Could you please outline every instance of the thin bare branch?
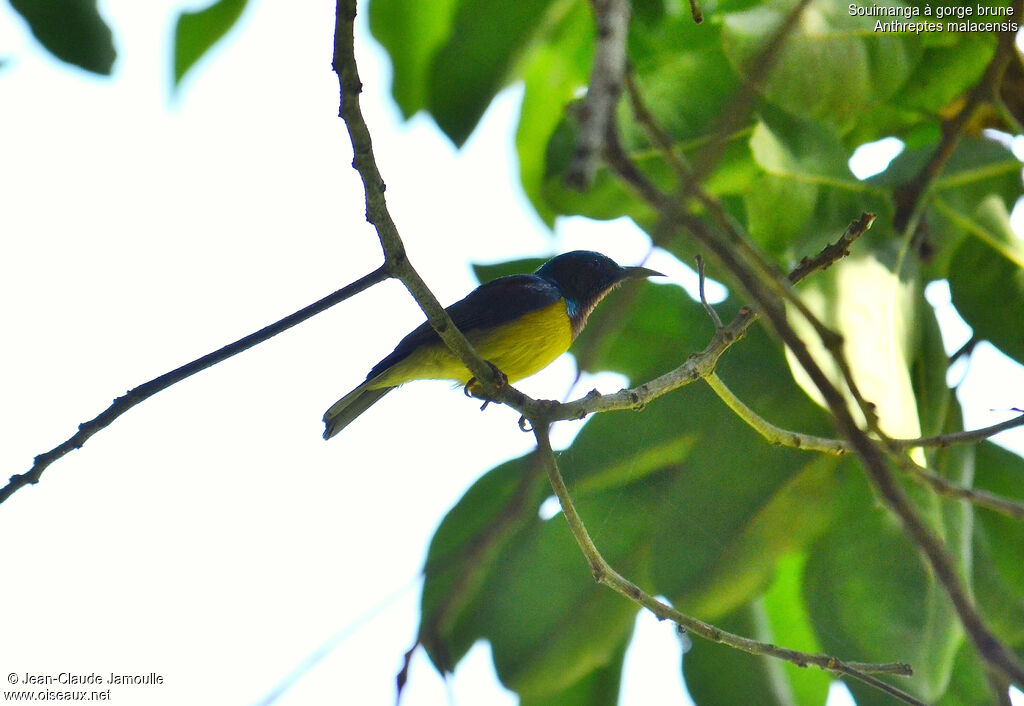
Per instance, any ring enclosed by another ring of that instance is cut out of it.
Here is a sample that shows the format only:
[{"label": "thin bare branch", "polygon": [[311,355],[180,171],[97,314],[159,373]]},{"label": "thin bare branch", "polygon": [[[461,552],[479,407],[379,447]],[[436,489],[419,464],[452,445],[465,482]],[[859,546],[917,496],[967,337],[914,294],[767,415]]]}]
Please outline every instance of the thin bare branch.
[{"label": "thin bare branch", "polygon": [[698,0],[689,0],[689,3],[692,17],[695,24],[701,24],[703,21],[703,14],[698,2]]},{"label": "thin bare branch", "polygon": [[699,297],[702,304],[715,326],[716,331],[725,328],[716,310],[711,306],[707,300],[705,292],[705,277],[704,260],[701,255],[697,255],[696,260],[698,268],[699,288]]},{"label": "thin bare branch", "polygon": [[1001,513],[1018,520],[1024,518],[1024,502],[1014,501],[984,490],[968,488],[953,483],[931,469],[921,466],[905,455],[894,455],[898,463],[913,479],[932,490],[938,495],[954,499],[963,500],[982,507]]},{"label": "thin bare branch", "polygon": [[80,424],[77,433],[53,449],[36,456],[33,465],[26,473],[13,475],[0,491],[0,503],[4,502],[15,492],[24,486],[37,483],[43,473],[51,464],[72,451],[81,448],[93,435],[107,427],[127,411],[158,393],[187,378],[271,338],[284,331],[388,278],[387,270],[383,266],[352,283],[284,318],[238,340],[127,391],[96,417]]},{"label": "thin bare branch", "polygon": [[978,429],[944,434],[916,439],[893,439],[888,441],[897,448],[903,449],[921,447],[945,447],[958,444],[972,443],[990,438],[1003,431],[1017,427],[1024,426],[1024,413],[1009,420]]}]

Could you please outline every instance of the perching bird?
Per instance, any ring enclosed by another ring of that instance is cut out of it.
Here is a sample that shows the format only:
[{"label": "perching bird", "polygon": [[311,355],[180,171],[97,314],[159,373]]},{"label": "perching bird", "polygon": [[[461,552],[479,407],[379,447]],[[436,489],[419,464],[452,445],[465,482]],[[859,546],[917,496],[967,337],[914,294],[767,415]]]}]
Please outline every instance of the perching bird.
[{"label": "perching bird", "polygon": [[[589,251],[573,251],[552,258],[533,273],[501,277],[478,287],[464,298],[446,309],[454,324],[468,339],[480,356],[494,365],[512,382],[528,377],[544,368],[565,352],[584,327],[589,315],[601,299],[625,279],[662,275],[645,267],[622,267],[600,253]],[[391,390],[407,382],[423,379],[451,379],[467,386],[473,379],[472,374],[447,347],[426,321],[400,341],[394,351],[372,368],[365,381],[333,405],[324,415],[324,439],[334,436]]]}]

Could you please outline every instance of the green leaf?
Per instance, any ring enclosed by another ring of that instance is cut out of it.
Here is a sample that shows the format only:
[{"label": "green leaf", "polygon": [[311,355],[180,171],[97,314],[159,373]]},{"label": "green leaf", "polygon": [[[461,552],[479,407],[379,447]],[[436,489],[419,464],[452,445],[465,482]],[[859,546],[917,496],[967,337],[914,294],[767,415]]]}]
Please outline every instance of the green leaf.
[{"label": "green leaf", "polygon": [[461,146],[469,136],[493,98],[506,82],[519,53],[540,25],[551,0],[522,0],[515,2],[500,0],[459,0],[450,34],[434,55],[427,80],[427,107],[441,129],[455,144]]},{"label": "green leaf", "polygon": [[[757,656],[720,644],[701,640],[695,642],[683,658],[683,671],[687,690],[699,706],[734,706],[738,704],[755,704],[766,706],[788,706],[794,702],[784,679],[780,679],[780,662],[764,656]],[[763,608],[756,604],[748,604],[717,620],[716,626],[741,635],[763,637],[765,618]]]},{"label": "green leaf", "polygon": [[[924,220],[929,254],[925,262],[927,280],[947,278],[959,245],[971,234],[977,235],[979,224],[975,222],[979,205],[994,194],[1008,207],[1015,203],[1021,194],[1021,163],[1007,147],[992,140],[979,138],[964,138],[951,156],[942,173],[936,180],[927,201]],[[936,133],[931,141],[905,150],[891,162],[886,171],[867,180],[874,186],[897,187],[918,178],[937,147],[939,138]]]},{"label": "green leaf", "polygon": [[[761,438],[740,422],[704,384],[693,384],[655,401],[639,415],[597,415],[577,437],[564,462],[578,488],[645,477],[665,484],[657,504],[650,509],[656,556],[673,556],[672,561],[657,562],[651,567],[657,591],[705,618],[727,613],[751,599],[769,582],[774,558],[810,540],[829,523],[832,515],[829,499],[838,487],[830,478],[836,460],[787,449],[766,448]],[[587,350],[588,369],[610,369],[625,373],[635,382],[652,378],[681,363],[687,352],[701,349],[714,331],[701,306],[678,288],[647,284],[638,288],[626,307],[629,314],[620,328],[609,328],[602,317],[614,315],[615,300],[602,305],[576,345]],[[756,328],[720,362],[719,375],[753,408],[769,415],[774,423],[812,433],[827,433],[823,416],[794,385],[779,350]],[[726,320],[737,310],[734,301],[718,307]],[[591,463],[575,463],[576,453]],[[736,472],[756,466],[757,472]]]},{"label": "green leaf", "polygon": [[425,577],[421,602],[421,619],[420,638],[435,665],[442,671],[452,670],[480,635],[479,619],[480,605],[487,597],[482,591],[497,558],[516,537],[535,522],[546,484],[530,463],[527,456],[504,463],[481,476],[446,515],[432,538],[424,569]]},{"label": "green leaf", "polygon": [[[916,353],[914,337],[918,311],[927,305],[912,283],[906,282],[872,254],[855,253],[807,281],[800,290],[802,300],[826,327],[843,334],[843,351],[853,377],[864,399],[874,404],[882,430],[896,438],[913,438],[920,435],[920,425],[910,372],[911,363]],[[791,311],[790,319],[794,329],[808,345],[809,353],[839,390],[846,390],[840,370],[835,360],[805,318]],[[820,393],[800,364],[786,351],[795,379],[810,396],[824,406]],[[862,416],[852,396],[848,395],[848,405],[855,416]]]},{"label": "green leaf", "polygon": [[992,706],[992,694],[984,670],[977,653],[973,645],[965,641],[956,657],[949,686],[941,698],[936,702],[936,706]]},{"label": "green leaf", "polygon": [[[910,371],[914,394],[917,401],[922,434],[926,436],[938,435],[949,429],[950,416],[956,415],[958,424],[962,424],[959,419],[959,408],[955,396],[946,384],[946,372],[949,362],[944,346],[938,320],[934,310],[930,310],[922,303],[914,334],[917,340],[911,344],[919,351],[912,359]],[[925,450],[931,459],[935,450]],[[971,477],[954,480],[971,482]]]},{"label": "green leaf", "polygon": [[750,140],[752,154],[759,166],[769,173],[801,183],[840,188],[858,193],[872,191],[871,187],[855,178],[848,166],[849,153],[837,131],[828,125],[793,117],[774,109],[767,108],[761,112],[761,119],[756,125]]},{"label": "green leaf", "polygon": [[[832,678],[821,670],[804,668],[772,658],[758,657],[714,643],[695,641],[692,649],[684,655],[683,670],[688,690],[699,704],[754,704],[769,703],[805,706],[818,706],[825,703]],[[820,652],[801,593],[801,578],[806,557],[791,554],[779,561],[774,580],[766,593],[715,623],[725,629],[769,643],[812,653]]]},{"label": "green leaf", "polygon": [[433,57],[449,36],[458,4],[457,0],[433,0],[429,2],[411,2],[407,0],[373,0],[368,7],[370,31],[388,52],[393,66],[392,93],[406,120],[427,106],[427,85]]},{"label": "green leaf", "polygon": [[[806,555],[791,555],[782,558],[778,563],[774,581],[760,600],[770,632],[763,633],[761,639],[793,649],[819,654],[822,650],[813,630],[813,626],[802,595],[802,578],[806,559]],[[802,668],[788,662],[781,664],[781,678],[787,680],[793,697],[792,702],[801,706],[818,706],[825,703],[832,679],[830,675],[819,670]]]},{"label": "green leaf", "polygon": [[97,74],[110,75],[116,55],[111,31],[99,13],[96,0],[10,0],[12,6],[28,23],[33,35],[52,55],[60,60]]},{"label": "green leaf", "polygon": [[[747,216],[747,232],[765,250],[774,255],[788,258],[792,257],[794,235],[802,232],[811,224],[820,191],[816,185],[765,173],[756,180],[752,187],[744,196],[744,204]],[[780,208],[780,204],[786,204],[785,208]]]},{"label": "green leaf", "polygon": [[534,44],[523,63],[524,95],[516,138],[516,146],[523,188],[538,214],[551,227],[557,214],[543,197],[544,182],[547,171],[546,158],[548,143],[563,118],[565,108],[587,81],[593,54],[593,18],[588,5],[584,3],[573,3],[564,16]]},{"label": "green leaf", "polygon": [[188,71],[221,39],[235,26],[247,4],[248,0],[218,0],[206,8],[193,12],[182,12],[175,21],[174,39],[173,88],[177,90]]},{"label": "green leaf", "polygon": [[[609,682],[611,666],[621,662],[621,653],[631,634],[636,605],[596,583],[561,514],[544,521],[537,515],[546,484],[529,456],[505,464],[485,474],[447,515],[432,541],[426,565],[420,638],[438,669],[451,669],[477,639],[490,639],[496,668],[503,683],[531,702],[544,703],[563,693],[593,693],[594,684]],[[590,530],[607,560],[641,582],[649,554],[645,547],[646,525],[633,519],[657,489],[637,484],[628,489],[587,495],[576,503],[583,518],[614,518],[604,527]]]},{"label": "green leaf", "polygon": [[500,277],[515,274],[531,273],[540,267],[546,260],[545,258],[524,258],[493,264],[487,264],[473,263],[472,268],[477,279],[481,284],[491,281]]},{"label": "green leaf", "polygon": [[[848,3],[837,0],[811,0],[778,52],[774,68],[762,85],[764,97],[793,114],[833,124],[841,128],[849,128],[862,113],[887,100],[902,87],[919,61],[922,51],[920,41],[913,37],[874,31],[875,18],[851,15]],[[724,18],[723,45],[736,71],[749,80],[757,69],[754,64],[795,3],[790,0],[772,0],[748,10],[729,14]]]},{"label": "green leaf", "polygon": [[[562,515],[558,514],[546,522],[536,518],[527,531],[519,535],[497,561],[486,590],[487,604],[479,616],[481,636],[491,641],[495,667],[503,684],[530,699],[548,698],[615,662],[632,631],[637,605],[596,582]],[[607,561],[643,586],[649,554],[645,523],[635,515],[650,501],[656,486],[637,485],[581,499],[575,504],[582,517],[591,524],[591,534]]]},{"label": "green leaf", "polygon": [[937,114],[977,82],[991,59],[995,49],[996,37],[993,33],[976,32],[970,33],[942,32],[941,36],[946,40],[943,44],[927,47],[915,69],[903,88],[893,96],[893,100],[900,105],[932,115]]},{"label": "green leaf", "polygon": [[1024,318],[1024,241],[1013,232],[1005,206],[998,196],[990,196],[979,205],[972,219],[960,222],[968,229],[971,236],[962,243],[951,260],[948,278],[953,302],[959,313],[972,328],[975,336],[989,341],[1007,355],[1020,362],[1024,361],[1024,335],[1019,324]]},{"label": "green leaf", "polygon": [[[781,449],[769,449],[702,385],[692,385],[652,404],[641,416],[624,413],[598,415],[588,422],[569,449],[559,454],[559,464],[596,545],[617,570],[653,592],[681,598],[683,603],[706,606],[709,614],[725,613],[752,599],[770,581],[773,558],[810,541],[831,522],[833,501],[841,498],[842,484],[833,482],[835,459]],[[436,664],[450,667],[477,639],[489,639],[500,678],[525,698],[549,699],[609,664],[630,630],[635,605],[595,584],[560,515],[543,522],[537,517],[538,497],[532,493],[512,520],[507,511],[517,478],[531,466],[525,458],[490,471],[445,518],[432,544],[424,589],[424,625],[462,582],[463,600],[441,629],[427,632],[423,640]],[[677,287],[646,284],[616,292],[598,310],[579,342],[588,350],[589,369],[616,369],[637,377],[663,371],[706,342],[713,329],[701,306]],[[787,375],[782,357],[761,331],[752,331],[720,372],[758,409],[781,410],[775,421],[811,431],[824,431],[824,417],[791,382],[780,394],[777,381]],[[505,527],[483,556],[470,551],[499,527]],[[755,460],[757,471],[737,477],[729,470]],[[656,575],[648,579],[651,557],[672,555],[672,562],[657,562]],[[503,268],[478,269],[482,277],[507,273]],[[724,305],[723,314],[735,313],[735,305]],[[756,360],[757,375],[744,367]],[[457,557],[451,562],[438,561],[441,556]],[[521,261],[507,269],[523,270]]]},{"label": "green leaf", "polygon": [[[911,691],[927,702],[933,702],[944,693],[949,681],[955,656],[963,640],[962,630],[943,590],[923,565],[919,554],[887,512],[878,506],[863,482],[858,491],[846,490],[847,514],[810,549],[804,575],[804,596],[819,640],[827,652],[849,660],[877,662],[905,661],[914,665],[915,676],[892,682],[901,688]],[[889,703],[887,698],[851,680],[846,683],[860,704]]]},{"label": "green leaf", "polygon": [[[1024,647],[1024,525],[1019,521],[991,511],[977,511],[974,537],[976,556],[974,564],[974,586],[978,596],[978,603],[985,617],[997,636],[1018,649]],[[977,456],[975,486],[1017,501],[1024,501],[1024,459],[1017,455],[990,442],[984,442],[976,447]]]},{"label": "green leaf", "polygon": [[[717,557],[712,571],[697,580],[687,591],[687,608],[698,615],[715,615],[726,606],[742,603],[766,589],[776,568],[776,562],[784,554],[802,549],[827,530],[835,516],[834,505],[841,503],[842,476],[836,472],[841,463],[837,457],[805,454],[802,460],[797,454],[781,456],[775,465],[779,470],[789,470],[789,465],[804,460],[808,465],[791,475],[786,483],[765,494],[760,506],[741,514],[741,524],[724,532],[715,553]],[[764,466],[763,471],[776,470]]]},{"label": "green leaf", "polygon": [[[684,12],[653,26],[633,25],[630,37],[630,60],[634,67],[636,79],[645,103],[658,125],[682,148],[700,143],[718,132],[722,115],[740,84],[721,46],[721,25],[717,23],[694,24],[688,13]],[[648,143],[643,130],[629,119],[629,112],[624,105],[620,117],[626,147],[632,150]]]},{"label": "green leaf", "polygon": [[574,684],[562,691],[537,697],[525,696],[520,701],[520,706],[617,706],[618,702],[624,657],[629,643],[625,640],[618,651],[612,655],[607,664],[594,670]]}]

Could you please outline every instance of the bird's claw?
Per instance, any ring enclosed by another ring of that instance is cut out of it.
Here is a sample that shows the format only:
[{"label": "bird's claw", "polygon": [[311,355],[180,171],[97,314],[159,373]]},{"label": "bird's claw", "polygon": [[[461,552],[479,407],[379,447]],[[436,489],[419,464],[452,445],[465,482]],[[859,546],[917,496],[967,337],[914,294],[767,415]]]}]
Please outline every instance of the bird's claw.
[{"label": "bird's claw", "polygon": [[[482,411],[494,400],[484,397],[478,381],[476,377],[472,377],[466,384],[463,391],[466,396],[485,400],[479,409]],[[495,376],[497,389],[501,389],[508,385],[508,377],[495,365],[489,361],[485,361],[491,368]]]}]

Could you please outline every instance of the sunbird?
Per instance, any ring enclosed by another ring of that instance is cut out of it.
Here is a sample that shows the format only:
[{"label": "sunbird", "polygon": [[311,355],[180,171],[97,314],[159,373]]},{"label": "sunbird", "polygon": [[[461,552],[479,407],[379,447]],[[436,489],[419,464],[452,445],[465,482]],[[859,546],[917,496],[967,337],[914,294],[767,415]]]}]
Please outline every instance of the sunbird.
[{"label": "sunbird", "polygon": [[[644,267],[623,267],[598,252],[578,250],[559,255],[549,260],[533,273],[504,276],[481,285],[461,300],[445,308],[454,324],[466,337],[482,358],[497,367],[512,383],[542,370],[567,350],[584,327],[591,312],[608,293],[625,280],[664,275]],[[428,323],[424,322],[401,340],[393,351],[371,369],[364,382],[331,406],[324,415],[324,439],[334,436],[390,391],[407,382],[424,379],[452,379],[473,392],[476,384],[472,374],[447,347]]]}]

